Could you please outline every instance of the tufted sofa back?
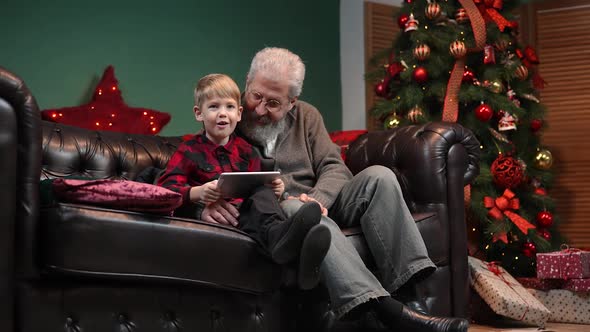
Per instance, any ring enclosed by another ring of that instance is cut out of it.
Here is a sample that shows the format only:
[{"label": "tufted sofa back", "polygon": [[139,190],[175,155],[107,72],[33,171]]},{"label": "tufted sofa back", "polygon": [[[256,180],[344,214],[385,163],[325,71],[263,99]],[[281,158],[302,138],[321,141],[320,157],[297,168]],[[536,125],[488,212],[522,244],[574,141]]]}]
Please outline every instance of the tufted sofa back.
[{"label": "tufted sofa back", "polygon": [[89,131],[85,129],[54,123],[42,121],[42,160],[41,179],[71,176],[80,176],[92,178],[110,178],[134,180],[140,172],[149,167],[164,168],[169,159],[181,142],[181,137],[169,137],[136,135],[112,132]]}]

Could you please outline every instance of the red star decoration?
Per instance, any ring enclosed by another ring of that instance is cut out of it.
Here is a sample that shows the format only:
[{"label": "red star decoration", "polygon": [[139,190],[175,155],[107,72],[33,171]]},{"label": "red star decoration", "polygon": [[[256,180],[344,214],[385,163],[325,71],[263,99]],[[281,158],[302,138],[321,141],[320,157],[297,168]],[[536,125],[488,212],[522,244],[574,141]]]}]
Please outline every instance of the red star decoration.
[{"label": "red star decoration", "polygon": [[150,109],[143,108],[129,107],[124,101],[118,86],[118,81],[115,76],[113,66],[109,65],[105,70],[102,77],[95,90],[94,95],[90,103],[78,106],[53,109],[47,109],[42,111],[42,119],[50,121],[80,127],[93,130],[101,130],[121,132],[137,134],[148,134],[155,135],[169,122],[171,118],[169,114]]}]

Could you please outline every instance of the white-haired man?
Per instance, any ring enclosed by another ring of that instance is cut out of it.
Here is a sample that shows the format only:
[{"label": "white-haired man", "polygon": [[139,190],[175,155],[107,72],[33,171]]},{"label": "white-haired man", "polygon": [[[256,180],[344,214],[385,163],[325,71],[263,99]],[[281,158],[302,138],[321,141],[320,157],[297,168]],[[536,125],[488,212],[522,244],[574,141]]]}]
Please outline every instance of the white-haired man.
[{"label": "white-haired man", "polygon": [[[352,311],[374,311],[381,322],[392,330],[409,331],[467,331],[468,323],[465,319],[432,317],[416,311],[391,297],[392,293],[411,288],[413,282],[434,270],[435,266],[428,257],[426,248],[402,196],[401,190],[393,171],[381,166],[369,167],[353,177],[341,159],[338,148],[331,142],[319,111],[311,105],[299,100],[305,75],[305,66],[299,56],[285,49],[269,47],[259,51],[253,59],[247,77],[243,100],[244,112],[238,128],[239,133],[261,149],[266,169],[281,170],[286,190],[281,206],[291,216],[304,202],[315,201],[321,205],[323,216],[321,222],[331,230],[332,242],[320,269],[321,280],[328,290],[332,309],[337,319]],[[369,248],[379,270],[380,280],[368,270],[353,246],[346,240],[339,228],[361,224]],[[221,223],[226,223],[237,216],[237,211],[222,203],[204,208],[203,213]]]}]

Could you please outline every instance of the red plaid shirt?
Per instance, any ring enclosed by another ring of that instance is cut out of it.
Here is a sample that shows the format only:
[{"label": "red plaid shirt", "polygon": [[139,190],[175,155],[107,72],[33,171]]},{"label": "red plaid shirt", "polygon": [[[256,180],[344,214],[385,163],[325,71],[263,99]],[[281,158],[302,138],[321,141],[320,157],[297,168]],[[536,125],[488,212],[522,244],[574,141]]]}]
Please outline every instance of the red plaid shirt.
[{"label": "red plaid shirt", "polygon": [[248,142],[232,133],[230,137],[228,143],[222,146],[211,142],[203,132],[194,136],[181,144],[168,162],[166,169],[158,181],[159,185],[182,194],[184,203],[189,202],[190,187],[199,186],[219,178],[220,174],[224,172],[232,172],[261,171],[260,155]]}]

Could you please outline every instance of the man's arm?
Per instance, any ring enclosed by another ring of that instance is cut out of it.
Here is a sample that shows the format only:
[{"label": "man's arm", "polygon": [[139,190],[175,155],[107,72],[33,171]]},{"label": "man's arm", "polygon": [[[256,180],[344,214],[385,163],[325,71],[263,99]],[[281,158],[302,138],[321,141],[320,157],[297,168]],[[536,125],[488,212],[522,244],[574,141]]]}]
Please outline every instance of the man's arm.
[{"label": "man's arm", "polygon": [[331,140],[324,124],[322,116],[315,107],[310,106],[312,109],[305,113],[306,118],[305,122],[311,147],[311,157],[314,169],[317,179],[315,186],[309,191],[308,195],[317,200],[324,207],[328,209],[330,208],[343,186],[352,178],[352,174],[341,158],[340,149]]}]

